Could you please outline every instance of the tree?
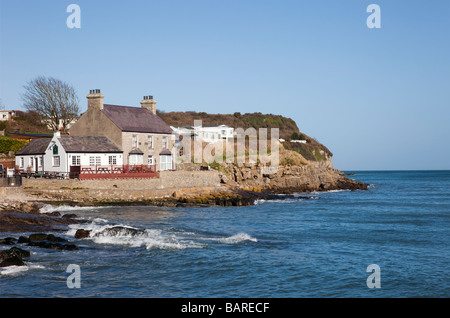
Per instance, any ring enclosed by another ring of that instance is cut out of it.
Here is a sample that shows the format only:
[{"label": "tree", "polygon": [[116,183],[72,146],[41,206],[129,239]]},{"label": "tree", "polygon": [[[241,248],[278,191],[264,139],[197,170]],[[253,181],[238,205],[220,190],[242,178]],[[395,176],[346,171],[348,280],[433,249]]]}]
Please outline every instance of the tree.
[{"label": "tree", "polygon": [[78,98],[74,88],[69,84],[53,77],[46,77],[40,76],[30,81],[24,86],[25,92],[21,96],[24,103],[24,107],[30,112],[34,111],[42,117],[53,131],[58,131],[61,126],[63,130],[66,130],[67,126],[77,117],[80,111]]}]

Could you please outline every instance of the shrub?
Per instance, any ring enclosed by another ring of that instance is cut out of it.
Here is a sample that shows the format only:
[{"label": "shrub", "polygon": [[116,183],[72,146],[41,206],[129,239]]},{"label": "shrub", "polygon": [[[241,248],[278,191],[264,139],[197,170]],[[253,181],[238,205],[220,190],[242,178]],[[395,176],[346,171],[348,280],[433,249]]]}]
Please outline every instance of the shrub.
[{"label": "shrub", "polygon": [[0,136],[0,153],[5,153],[10,151],[17,152],[25,146],[28,142],[29,141],[25,140],[13,139],[14,138]]}]

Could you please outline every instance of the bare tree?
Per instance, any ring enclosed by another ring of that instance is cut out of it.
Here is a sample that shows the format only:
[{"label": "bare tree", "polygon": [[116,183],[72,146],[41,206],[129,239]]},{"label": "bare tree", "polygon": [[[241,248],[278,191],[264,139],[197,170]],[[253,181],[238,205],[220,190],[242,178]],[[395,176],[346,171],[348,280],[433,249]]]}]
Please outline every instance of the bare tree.
[{"label": "bare tree", "polygon": [[24,86],[25,92],[21,95],[25,108],[29,111],[33,111],[39,114],[47,123],[53,131],[59,130],[61,126],[65,131],[68,125],[77,117],[80,111],[78,98],[74,88],[69,84],[53,77],[46,77],[40,76],[30,81]]}]

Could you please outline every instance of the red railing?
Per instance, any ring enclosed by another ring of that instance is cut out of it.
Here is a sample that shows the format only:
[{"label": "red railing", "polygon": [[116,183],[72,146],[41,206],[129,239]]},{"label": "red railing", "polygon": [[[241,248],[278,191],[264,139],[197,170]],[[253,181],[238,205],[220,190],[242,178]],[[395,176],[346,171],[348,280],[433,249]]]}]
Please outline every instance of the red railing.
[{"label": "red railing", "polygon": [[157,177],[156,166],[154,165],[98,165],[93,166],[72,166],[70,170],[70,178],[89,179],[107,179],[130,178],[152,178]]}]

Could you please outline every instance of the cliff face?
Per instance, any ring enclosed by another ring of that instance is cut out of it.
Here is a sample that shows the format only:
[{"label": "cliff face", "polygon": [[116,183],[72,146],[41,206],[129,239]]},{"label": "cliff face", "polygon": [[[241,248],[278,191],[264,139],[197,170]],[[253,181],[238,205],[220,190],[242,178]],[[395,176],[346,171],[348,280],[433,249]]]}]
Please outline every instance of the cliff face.
[{"label": "cliff face", "polygon": [[221,165],[219,176],[221,179],[221,183],[237,189],[267,193],[289,193],[319,191],[338,190],[356,190],[361,189],[366,190],[368,185],[345,177],[339,170],[333,168],[331,159],[323,161],[298,166],[292,165],[279,166],[278,171],[273,174],[265,174],[261,172],[261,167],[257,165],[245,165],[239,166],[232,164],[225,164]]}]

